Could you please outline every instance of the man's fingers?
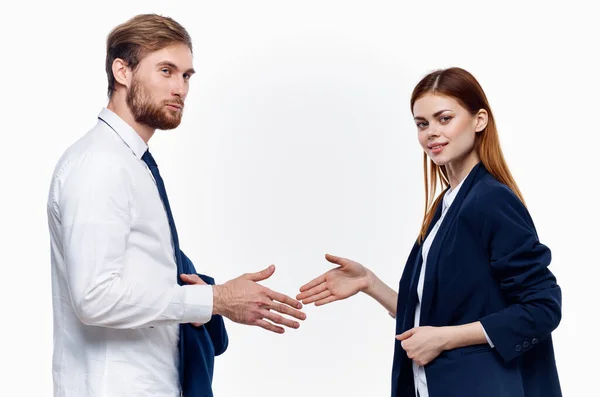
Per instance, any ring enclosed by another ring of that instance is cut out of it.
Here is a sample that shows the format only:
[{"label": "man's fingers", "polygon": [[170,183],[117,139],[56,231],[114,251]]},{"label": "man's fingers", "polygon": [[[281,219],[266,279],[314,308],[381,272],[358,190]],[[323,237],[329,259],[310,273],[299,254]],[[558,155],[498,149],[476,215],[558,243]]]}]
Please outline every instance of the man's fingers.
[{"label": "man's fingers", "polygon": [[298,309],[302,308],[302,303],[301,303],[290,297],[284,294],[273,291],[269,289],[267,289],[267,297],[271,299],[285,304]]},{"label": "man's fingers", "polygon": [[287,326],[287,327],[296,329],[299,328],[300,324],[298,322],[291,320],[276,313],[272,312],[266,309],[263,313],[264,318],[265,318],[276,324],[279,324]]},{"label": "man's fingers", "polygon": [[200,284],[202,285],[207,284],[196,274],[181,274],[180,277],[185,283],[192,284]]},{"label": "man's fingers", "polygon": [[332,295],[325,298],[315,302],[315,306],[322,306],[324,305],[338,300],[338,297]]},{"label": "man's fingers", "polygon": [[308,290],[316,286],[325,282],[326,280],[326,276],[327,275],[323,274],[318,277],[312,280],[304,285],[300,287],[300,291],[303,292]]},{"label": "man's fingers", "polygon": [[283,334],[285,331],[282,327],[276,326],[264,320],[258,320],[255,322],[255,326],[256,325],[270,331],[275,332],[273,333]]},{"label": "man's fingers", "polygon": [[330,291],[326,289],[326,290],[323,291],[306,299],[302,300],[304,304],[310,304],[310,303],[325,299],[332,295]]},{"label": "man's fingers", "polygon": [[[325,282],[322,283],[301,293],[297,295],[296,299],[299,300],[303,300],[307,298],[309,298],[327,289],[327,286]],[[302,302],[305,303],[305,304],[310,302]]]},{"label": "man's fingers", "polygon": [[280,313],[289,315],[296,318],[300,320],[305,320],[306,318],[306,314],[298,310],[296,310],[286,305],[275,302],[273,302],[269,305],[267,305],[268,308],[272,310],[276,311]]},{"label": "man's fingers", "polygon": [[270,265],[269,267],[261,271],[254,273],[249,273],[244,275],[243,277],[247,279],[255,282],[262,281],[268,278],[273,274],[275,270],[275,266],[274,265]]}]

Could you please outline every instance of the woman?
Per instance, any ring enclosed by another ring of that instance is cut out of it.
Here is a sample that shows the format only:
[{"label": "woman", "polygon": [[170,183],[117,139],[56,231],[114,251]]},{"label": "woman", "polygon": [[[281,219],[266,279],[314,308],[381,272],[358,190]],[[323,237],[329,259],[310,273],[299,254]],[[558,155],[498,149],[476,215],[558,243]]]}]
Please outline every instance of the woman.
[{"label": "woman", "polygon": [[[392,377],[392,396],[448,397],[453,396],[555,397],[561,394],[550,333],[559,325],[561,317],[561,291],[548,267],[551,259],[550,250],[539,242],[533,222],[503,156],[492,112],[482,88],[471,74],[458,67],[433,72],[422,79],[412,92],[411,105],[420,143],[424,151],[424,166],[426,209],[419,236],[406,263],[397,294],[363,265],[348,259],[327,255],[327,260],[340,266],[318,277],[300,288],[298,299],[318,306],[349,297],[361,291],[374,298],[396,317],[396,338]],[[445,188],[434,200],[437,182]]]}]

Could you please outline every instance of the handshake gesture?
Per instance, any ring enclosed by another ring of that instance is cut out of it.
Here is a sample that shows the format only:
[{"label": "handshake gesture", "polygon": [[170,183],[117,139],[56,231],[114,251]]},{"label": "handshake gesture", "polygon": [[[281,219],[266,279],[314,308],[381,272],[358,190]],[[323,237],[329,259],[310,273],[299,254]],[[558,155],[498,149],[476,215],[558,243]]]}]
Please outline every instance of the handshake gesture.
[{"label": "handshake gesture", "polygon": [[[383,306],[394,318],[397,310],[397,292],[385,284],[370,270],[359,263],[352,260],[327,254],[325,258],[331,263],[337,266],[317,277],[300,287],[300,293],[294,299],[284,294],[273,291],[257,283],[271,277],[276,268],[272,265],[260,272],[245,274],[220,285],[213,286],[213,314],[219,314],[235,322],[248,325],[255,325],[276,333],[284,333],[283,326],[296,329],[300,327],[298,322],[285,316],[300,320],[306,319],[306,315],[300,310],[303,304],[314,304],[320,306],[354,296],[359,292],[364,292]],[[416,327],[396,336],[409,358],[418,365],[422,366],[431,362],[445,350],[468,345],[486,343],[481,324],[477,322],[463,326],[447,327],[434,327],[428,326]],[[190,284],[198,284],[203,282],[197,276],[182,275],[182,280]]]},{"label": "handshake gesture", "polygon": [[[274,264],[257,273],[247,273],[220,285],[213,286],[213,314],[219,314],[235,322],[248,325],[254,325],[276,333],[284,333],[283,326],[295,329],[299,328],[300,323],[292,319],[302,320],[306,319],[306,314],[299,310],[303,307],[301,301],[305,304],[314,303],[318,306],[350,297],[368,288],[370,272],[360,264],[351,260],[327,254],[325,259],[339,266],[306,283],[300,289],[300,294],[294,299],[286,295],[272,290],[259,284],[273,275],[275,271]],[[202,280],[197,275],[181,275],[182,280],[189,284],[203,284]]]}]

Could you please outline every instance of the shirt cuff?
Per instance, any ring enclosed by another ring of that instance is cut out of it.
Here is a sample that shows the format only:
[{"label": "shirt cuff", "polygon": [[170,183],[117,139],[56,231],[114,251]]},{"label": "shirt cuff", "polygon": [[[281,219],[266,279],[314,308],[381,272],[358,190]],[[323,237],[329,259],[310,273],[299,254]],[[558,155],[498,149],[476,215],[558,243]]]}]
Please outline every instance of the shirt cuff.
[{"label": "shirt cuff", "polygon": [[183,298],[184,308],[181,320],[181,323],[186,323],[195,322],[204,324],[211,320],[213,308],[213,291],[211,285],[184,285],[180,287],[183,289]]},{"label": "shirt cuff", "polygon": [[482,324],[482,329],[484,333],[484,335],[487,341],[491,348],[494,348],[494,344],[493,343],[489,337]]}]

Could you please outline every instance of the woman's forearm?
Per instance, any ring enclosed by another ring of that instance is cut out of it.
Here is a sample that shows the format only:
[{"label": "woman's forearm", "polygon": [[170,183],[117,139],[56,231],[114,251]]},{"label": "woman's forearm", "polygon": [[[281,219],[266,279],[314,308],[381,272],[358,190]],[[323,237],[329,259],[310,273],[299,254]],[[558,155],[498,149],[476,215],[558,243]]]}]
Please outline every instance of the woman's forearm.
[{"label": "woman's forearm", "polygon": [[452,326],[444,327],[446,331],[446,336],[444,346],[444,350],[449,350],[467,346],[488,343],[484,331],[482,324],[479,321],[471,323],[457,326]]},{"label": "woman's forearm", "polygon": [[368,275],[367,279],[368,279],[366,286],[362,291],[366,294],[373,298],[379,303],[395,318],[397,309],[397,292],[391,288],[377,277],[373,272],[367,269]]}]

